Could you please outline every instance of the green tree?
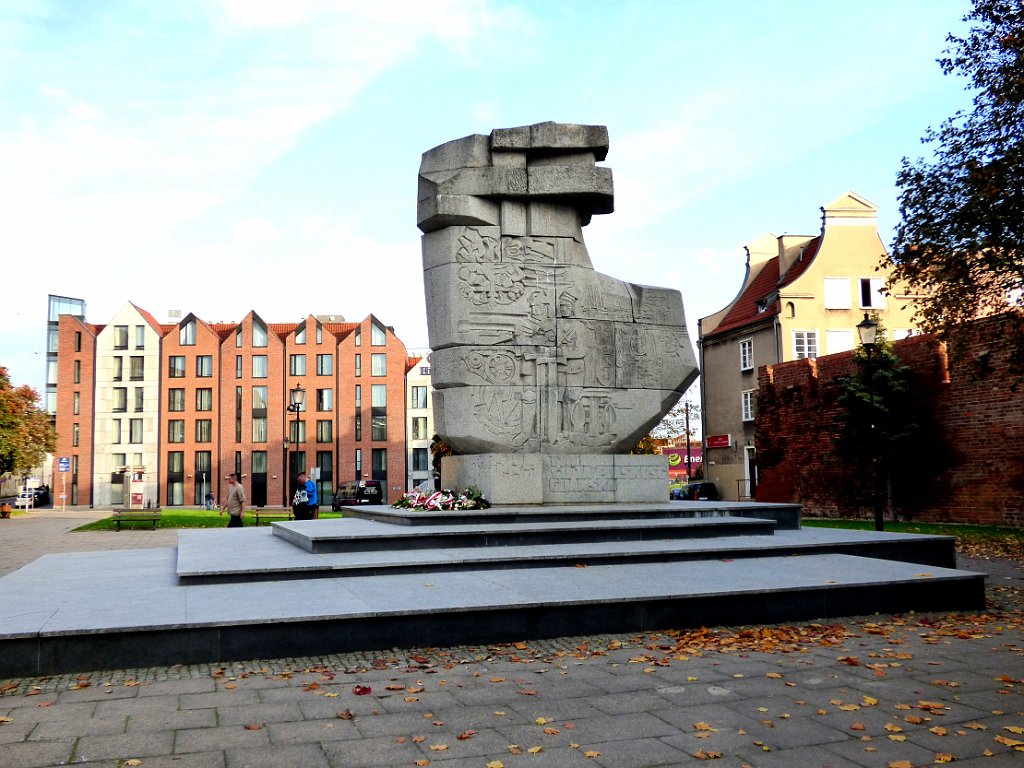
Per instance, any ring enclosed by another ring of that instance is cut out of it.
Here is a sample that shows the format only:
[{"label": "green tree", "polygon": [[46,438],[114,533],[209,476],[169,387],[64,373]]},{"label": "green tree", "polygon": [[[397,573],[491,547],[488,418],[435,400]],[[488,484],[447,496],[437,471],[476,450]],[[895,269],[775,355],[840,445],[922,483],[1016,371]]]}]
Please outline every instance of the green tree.
[{"label": "green tree", "polygon": [[853,491],[861,490],[861,503],[870,504],[873,478],[878,484],[877,490],[891,516],[894,504],[898,505],[905,496],[920,489],[923,483],[935,477],[946,464],[947,458],[937,427],[929,411],[931,399],[927,389],[899,359],[880,325],[869,367],[866,350],[861,345],[853,355],[859,372],[842,380],[838,404],[840,408],[835,454],[846,468],[856,470]]},{"label": "green tree", "polygon": [[24,475],[41,465],[47,453],[55,449],[56,437],[48,415],[37,407],[38,393],[26,384],[16,388],[12,385],[6,368],[0,365],[0,474]]},{"label": "green tree", "polygon": [[893,278],[905,281],[924,296],[918,301],[915,319],[923,329],[955,342],[957,326],[981,314],[994,314],[1017,308],[1013,316],[1016,332],[1024,332],[1024,315],[1020,311],[1024,290],[1024,6],[1020,0],[975,0],[973,10],[963,18],[970,26],[966,36],[948,35],[945,56],[939,60],[944,74],[965,75],[974,94],[971,112],[960,111],[945,121],[938,130],[928,129],[921,142],[935,146],[932,159],[903,160],[898,177],[901,218],[890,255],[882,257],[882,265],[891,268]]}]

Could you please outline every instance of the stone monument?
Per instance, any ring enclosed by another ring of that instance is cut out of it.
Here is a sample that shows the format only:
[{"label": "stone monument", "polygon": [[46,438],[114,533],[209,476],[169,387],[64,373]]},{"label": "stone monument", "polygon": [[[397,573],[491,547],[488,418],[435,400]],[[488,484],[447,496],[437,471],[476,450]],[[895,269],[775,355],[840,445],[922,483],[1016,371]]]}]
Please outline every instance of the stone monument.
[{"label": "stone monument", "polygon": [[667,465],[664,456],[628,455],[628,451],[658,423],[698,375],[679,291],[623,282],[594,271],[582,232],[592,215],[613,212],[612,170],[597,165],[608,153],[607,127],[546,122],[457,139],[424,153],[419,171],[418,224],[421,230],[436,431],[460,454],[442,460],[442,486],[450,489],[476,485],[493,504],[660,502],[667,501]]}]

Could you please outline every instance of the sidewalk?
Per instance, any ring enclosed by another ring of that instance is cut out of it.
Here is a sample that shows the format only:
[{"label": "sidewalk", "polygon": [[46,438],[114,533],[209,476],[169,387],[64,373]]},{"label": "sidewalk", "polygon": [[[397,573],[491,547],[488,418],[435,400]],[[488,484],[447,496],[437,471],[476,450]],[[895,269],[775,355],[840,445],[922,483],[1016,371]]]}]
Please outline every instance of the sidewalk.
[{"label": "sidewalk", "polygon": [[[360,653],[325,657],[124,670],[0,682],[0,766],[26,768],[64,764],[221,767],[443,765],[447,768],[517,766],[686,766],[712,759],[715,766],[923,766],[955,760],[960,767],[1024,765],[1024,706],[1024,575],[1018,562],[965,560],[960,566],[991,572],[988,611],[977,615],[877,616],[829,623],[696,632],[571,638],[489,647]],[[177,532],[140,530],[78,534],[68,530],[107,513],[40,511],[0,522],[0,574],[47,552],[175,546]]]}]

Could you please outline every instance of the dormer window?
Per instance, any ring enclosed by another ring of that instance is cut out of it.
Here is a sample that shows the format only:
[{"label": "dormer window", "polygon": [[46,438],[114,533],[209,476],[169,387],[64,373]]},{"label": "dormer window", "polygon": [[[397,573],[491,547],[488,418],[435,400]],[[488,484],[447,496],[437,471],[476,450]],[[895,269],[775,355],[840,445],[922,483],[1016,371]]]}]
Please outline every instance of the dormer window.
[{"label": "dormer window", "polygon": [[759,300],[756,305],[758,314],[766,313],[768,309],[768,300]]}]

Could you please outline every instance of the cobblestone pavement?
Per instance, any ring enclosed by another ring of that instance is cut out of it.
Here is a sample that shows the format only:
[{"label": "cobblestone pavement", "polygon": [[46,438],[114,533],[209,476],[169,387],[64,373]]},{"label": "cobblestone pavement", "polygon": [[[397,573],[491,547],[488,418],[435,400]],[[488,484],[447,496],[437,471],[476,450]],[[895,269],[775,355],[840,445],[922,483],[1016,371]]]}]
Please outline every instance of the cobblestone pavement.
[{"label": "cobblestone pavement", "polygon": [[[229,768],[272,766],[431,766],[490,768],[521,766],[688,766],[711,760],[716,766],[849,766],[902,768],[955,762],[959,766],[1024,766],[1024,594],[1020,562],[967,563],[991,571],[989,608],[983,613],[861,617],[814,624],[566,638],[493,646],[358,653],[332,656],[124,670],[0,681],[0,766],[25,767],[63,765]],[[144,531],[89,535],[96,546],[82,546],[81,534],[53,533],[82,549],[154,544]]]}]

